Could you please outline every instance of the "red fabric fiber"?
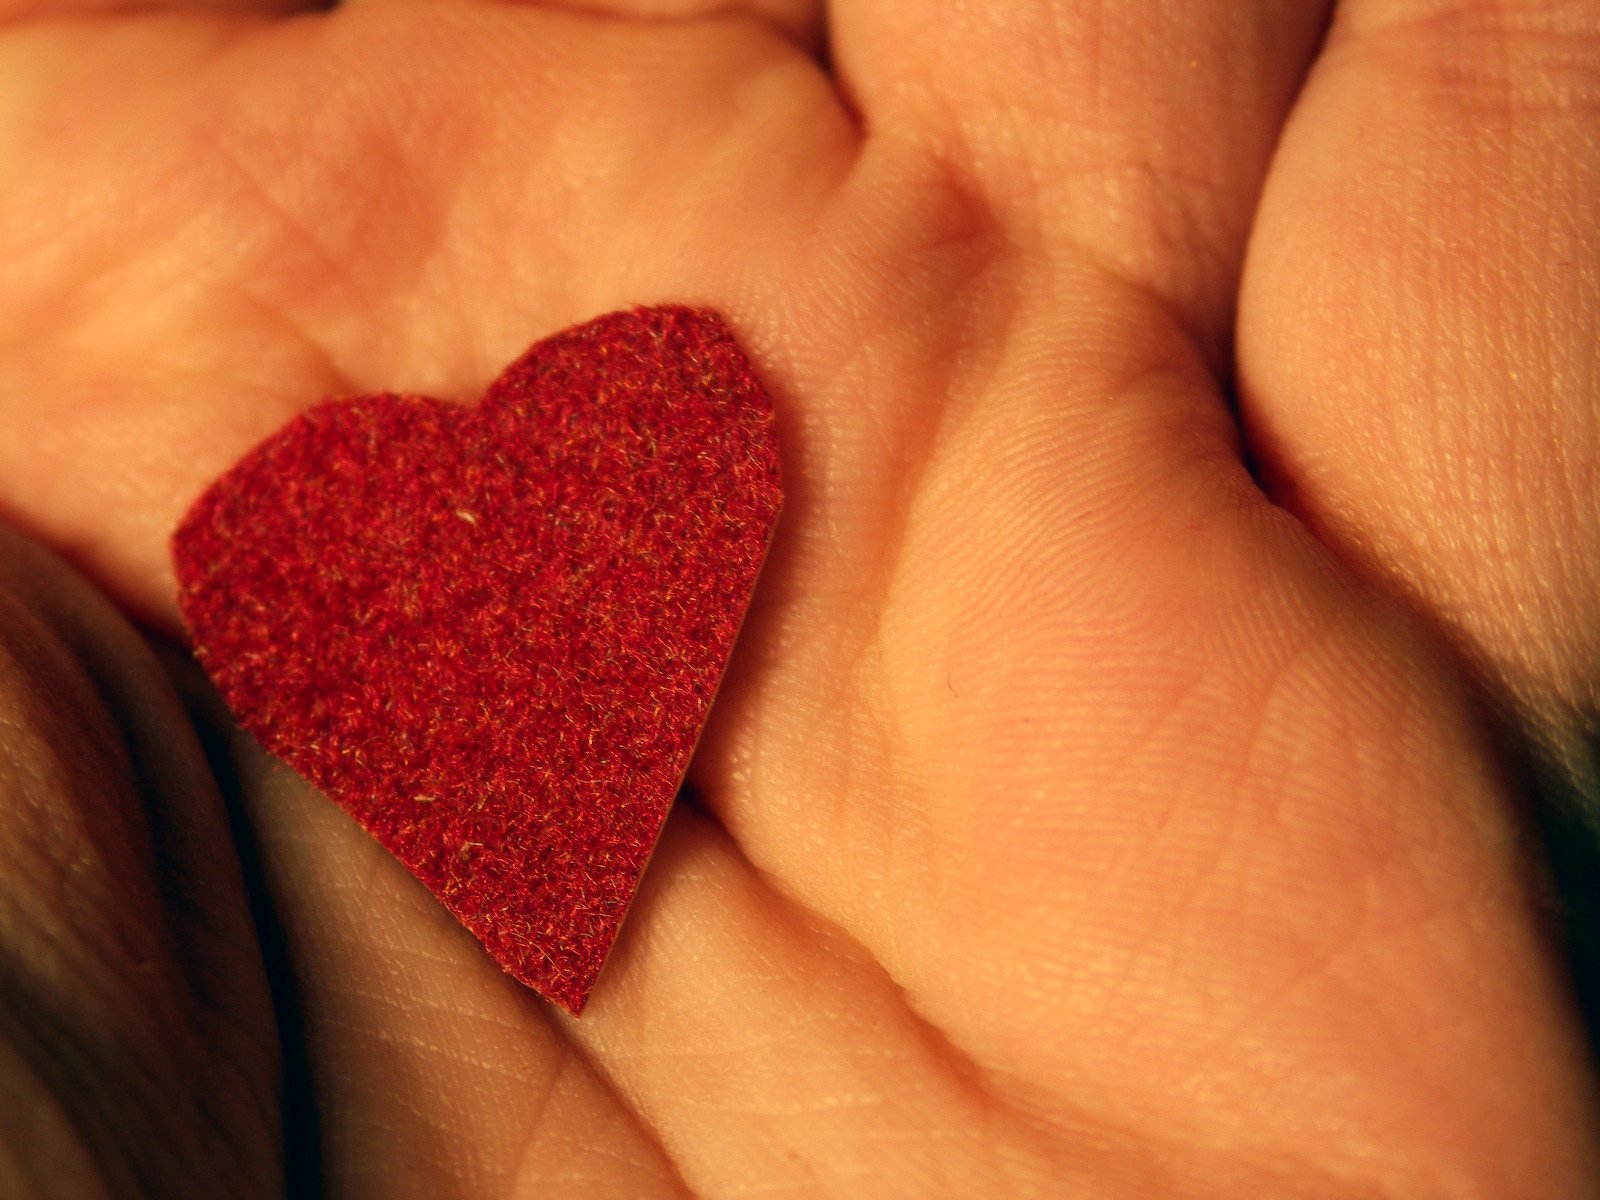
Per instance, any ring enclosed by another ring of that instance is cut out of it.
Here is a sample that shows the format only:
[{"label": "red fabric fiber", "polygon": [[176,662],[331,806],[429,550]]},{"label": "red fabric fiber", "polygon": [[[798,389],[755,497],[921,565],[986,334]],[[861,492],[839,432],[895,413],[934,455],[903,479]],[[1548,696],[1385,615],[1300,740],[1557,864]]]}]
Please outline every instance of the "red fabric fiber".
[{"label": "red fabric fiber", "polygon": [[615,937],[686,769],[751,595],[781,504],[771,402],[720,318],[710,311],[665,306],[607,315],[541,342],[508,369],[475,409],[397,393],[329,401],[307,411],[248,455],[198,499],[173,538],[181,605],[199,657],[239,720],[266,747],[328,793],[433,890],[509,972],[575,1014],[581,1010]]}]

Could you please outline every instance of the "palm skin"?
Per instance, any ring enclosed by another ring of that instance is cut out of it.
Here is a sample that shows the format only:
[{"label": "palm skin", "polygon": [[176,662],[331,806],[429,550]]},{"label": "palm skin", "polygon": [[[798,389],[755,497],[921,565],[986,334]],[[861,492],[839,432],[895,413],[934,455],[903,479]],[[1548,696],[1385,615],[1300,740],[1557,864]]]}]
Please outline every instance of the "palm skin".
[{"label": "palm skin", "polygon": [[[177,634],[165,538],[197,491],[297,409],[327,394],[399,389],[468,400],[535,336],[627,303],[706,302],[725,311],[777,398],[789,497],[780,537],[701,751],[622,939],[582,1020],[563,1017],[502,975],[415,881],[330,804],[237,738],[214,762],[258,885],[268,970],[253,939],[217,793],[158,663],[103,602],[21,542],[7,550],[3,696],[15,750],[1,790],[21,832],[0,871],[16,996],[6,1023],[3,1182],[33,1175],[39,1194],[273,1195],[283,1184],[354,1196],[1588,1196],[1600,1171],[1595,1089],[1562,970],[1543,927],[1497,736],[1559,748],[1594,705],[1597,518],[1570,498],[1593,473],[1591,269],[1549,305],[1558,387],[1480,445],[1478,396],[1441,380],[1453,345],[1498,303],[1437,278],[1452,262],[1526,279],[1518,237],[1436,246],[1411,219],[1426,186],[1369,179],[1440,95],[1427,46],[1548,56],[1590,18],[1553,5],[1541,29],[1465,11],[1408,20],[1357,3],[1338,19],[1269,176],[1268,161],[1327,19],[1314,5],[1052,6],[845,4],[832,11],[825,73],[819,16],[801,4],[716,15],[368,0],[323,15],[199,12],[77,17],[16,0],[0,45],[0,422],[0,506],[151,628]],[[1581,104],[1532,115],[1510,102],[1472,116],[1578,146],[1593,122]],[[1486,393],[1537,353],[1511,330],[1469,363]],[[1423,259],[1425,306],[1381,268]],[[1245,467],[1234,388],[1270,498]],[[1548,186],[1578,190],[1595,168],[1579,156]],[[1353,107],[1378,124],[1353,150],[1343,130]],[[1470,202],[1514,215],[1509,183]],[[1451,161],[1417,166],[1443,190]],[[1413,423],[1452,447],[1431,457]]]}]

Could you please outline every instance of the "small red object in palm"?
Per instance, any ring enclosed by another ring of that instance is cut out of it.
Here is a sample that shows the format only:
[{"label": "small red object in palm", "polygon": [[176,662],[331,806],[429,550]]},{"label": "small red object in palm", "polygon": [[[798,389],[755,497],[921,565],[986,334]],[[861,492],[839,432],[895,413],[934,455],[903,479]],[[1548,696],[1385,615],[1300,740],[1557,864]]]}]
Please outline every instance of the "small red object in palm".
[{"label": "small red object in palm", "polygon": [[779,513],[781,493],[771,402],[719,316],[706,310],[662,306],[607,315],[538,343],[502,375],[475,409],[395,393],[329,401],[307,411],[245,457],[198,500],[173,537],[181,607],[201,661],[240,722],[267,748],[329,794],[434,891],[509,972],[575,1014],[581,1010],[617,934],[691,757],[742,621]]}]

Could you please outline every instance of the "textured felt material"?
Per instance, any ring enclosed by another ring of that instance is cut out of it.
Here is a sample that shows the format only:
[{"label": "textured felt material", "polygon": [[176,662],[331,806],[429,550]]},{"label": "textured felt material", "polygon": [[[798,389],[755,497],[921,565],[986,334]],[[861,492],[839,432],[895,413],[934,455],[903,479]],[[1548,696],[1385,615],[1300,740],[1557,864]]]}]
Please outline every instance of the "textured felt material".
[{"label": "textured felt material", "polygon": [[395,393],[326,402],[308,411],[248,455],[198,500],[173,538],[181,607],[201,660],[239,720],[265,746],[327,792],[431,888],[509,972],[574,1013],[580,1011],[615,937],[690,758],[750,598],[781,504],[770,400],[720,319],[710,311],[666,307],[611,314],[542,341],[506,371],[475,409]]}]

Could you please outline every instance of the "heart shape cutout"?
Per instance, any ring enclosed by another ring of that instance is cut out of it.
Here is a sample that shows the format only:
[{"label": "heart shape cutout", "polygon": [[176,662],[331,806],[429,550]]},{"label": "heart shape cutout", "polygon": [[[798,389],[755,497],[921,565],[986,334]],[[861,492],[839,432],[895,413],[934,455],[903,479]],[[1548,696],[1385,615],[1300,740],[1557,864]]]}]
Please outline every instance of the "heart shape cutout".
[{"label": "heart shape cutout", "polygon": [[771,400],[715,312],[672,306],[613,313],[543,340],[505,371],[475,409],[397,393],[327,401],[305,412],[242,459],[198,499],[172,539],[182,612],[201,661],[242,726],[352,814],[440,898],[507,971],[575,1014],[581,1010],[615,938],[692,755],[744,615],[782,504]]}]

